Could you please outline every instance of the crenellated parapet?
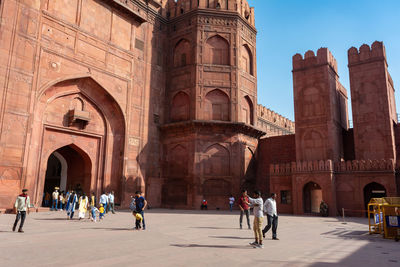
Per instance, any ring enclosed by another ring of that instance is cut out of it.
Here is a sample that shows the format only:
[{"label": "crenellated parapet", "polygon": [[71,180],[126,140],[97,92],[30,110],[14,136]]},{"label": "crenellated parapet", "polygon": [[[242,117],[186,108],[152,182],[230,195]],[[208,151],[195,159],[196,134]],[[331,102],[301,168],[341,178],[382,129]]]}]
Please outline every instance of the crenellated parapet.
[{"label": "crenellated parapet", "polygon": [[219,11],[228,11],[235,12],[239,13],[241,17],[254,27],[255,23],[254,8],[249,6],[248,2],[245,0],[164,0],[168,1],[166,6],[167,12],[167,18],[172,19],[184,14],[193,10],[199,9],[203,9]]},{"label": "crenellated parapet", "polygon": [[292,173],[311,172],[331,172],[334,170],[332,161],[330,160],[322,160],[318,161],[302,161],[280,164],[271,164],[270,167],[270,174],[273,175],[287,175]]},{"label": "crenellated parapet", "polygon": [[292,59],[293,65],[293,71],[306,69],[307,68],[314,67],[328,64],[337,74],[337,62],[336,60],[330,51],[326,48],[321,48],[317,50],[317,55],[312,51],[310,50],[305,53],[304,57],[300,54],[295,54]]},{"label": "crenellated parapet", "polygon": [[369,61],[380,60],[386,60],[386,56],[385,47],[383,43],[383,42],[376,41],[372,44],[371,48],[368,44],[364,44],[358,49],[352,46],[348,51],[348,59],[349,65],[364,63]]},{"label": "crenellated parapet", "polygon": [[346,161],[336,162],[335,165],[335,171],[338,172],[364,171],[393,171],[395,167],[394,160],[392,159],[382,159],[378,160],[358,160]]},{"label": "crenellated parapet", "polygon": [[259,104],[257,104],[257,108],[256,112],[258,118],[264,120],[289,132],[294,133],[295,133],[295,122],[294,122],[287,118],[275,112],[270,109],[263,106]]},{"label": "crenellated parapet", "polygon": [[270,165],[270,175],[289,175],[293,173],[316,172],[350,172],[391,171],[395,170],[396,166],[400,166],[400,159],[396,165],[393,159],[383,159],[379,160],[356,160],[336,162],[333,163],[331,160],[307,161],[303,161]]}]

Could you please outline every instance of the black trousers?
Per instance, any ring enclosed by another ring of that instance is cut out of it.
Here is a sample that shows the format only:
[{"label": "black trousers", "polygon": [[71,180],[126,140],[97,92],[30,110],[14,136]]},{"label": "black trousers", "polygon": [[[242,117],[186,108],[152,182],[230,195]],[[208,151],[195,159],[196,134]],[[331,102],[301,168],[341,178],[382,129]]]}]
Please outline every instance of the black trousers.
[{"label": "black trousers", "polygon": [[272,237],[275,238],[277,237],[277,233],[278,220],[278,216],[275,215],[273,216],[267,214],[267,224],[266,226],[263,230],[263,234],[267,233],[271,228],[272,226]]},{"label": "black trousers", "polygon": [[26,216],[26,211],[17,211],[16,217],[13,228],[14,229],[16,228],[19,221],[20,220],[21,220],[20,227],[19,225],[19,230],[22,230],[25,220]]}]

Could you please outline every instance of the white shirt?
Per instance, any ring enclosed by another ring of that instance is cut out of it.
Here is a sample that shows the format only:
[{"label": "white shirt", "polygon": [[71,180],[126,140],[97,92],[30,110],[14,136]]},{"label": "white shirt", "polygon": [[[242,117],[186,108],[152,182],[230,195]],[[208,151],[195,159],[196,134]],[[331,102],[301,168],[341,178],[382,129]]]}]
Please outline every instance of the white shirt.
[{"label": "white shirt", "polygon": [[108,196],[109,202],[110,203],[114,203],[114,195],[110,193]]},{"label": "white shirt", "polygon": [[52,194],[52,196],[54,200],[58,199],[59,193],[58,191],[54,191]]},{"label": "white shirt", "polygon": [[271,216],[277,216],[277,213],[276,200],[272,199],[273,198],[269,198],[265,201],[264,206],[264,212]]},{"label": "white shirt", "polygon": [[27,211],[27,207],[28,209],[30,206],[30,200],[29,196],[25,197],[21,196],[18,196],[16,200],[15,205],[14,205],[17,211]]},{"label": "white shirt", "polygon": [[108,198],[106,194],[102,194],[100,197],[100,202],[98,203],[105,204],[108,202]]},{"label": "white shirt", "polygon": [[253,207],[253,212],[255,217],[261,218],[264,217],[263,214],[263,209],[262,211],[263,203],[263,199],[260,197],[256,199],[254,199],[250,197],[248,197],[250,205],[251,206]]},{"label": "white shirt", "polygon": [[235,198],[234,197],[230,197],[229,200],[229,204],[233,204],[235,200]]}]

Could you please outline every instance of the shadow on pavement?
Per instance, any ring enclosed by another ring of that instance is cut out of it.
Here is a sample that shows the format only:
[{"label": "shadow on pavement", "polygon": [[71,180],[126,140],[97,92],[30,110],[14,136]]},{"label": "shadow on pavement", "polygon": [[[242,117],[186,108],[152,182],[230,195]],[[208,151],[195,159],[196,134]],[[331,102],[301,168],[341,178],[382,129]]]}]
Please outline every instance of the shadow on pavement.
[{"label": "shadow on pavement", "polygon": [[100,230],[98,229],[102,230],[117,231],[134,231],[134,229],[132,228],[125,228],[127,227],[121,228],[104,228],[94,227],[92,228],[82,228],[80,229],[85,229]]},{"label": "shadow on pavement", "polygon": [[229,236],[209,236],[210,238],[214,238],[229,239],[249,239],[251,240],[255,238],[250,237],[252,238],[245,237]]},{"label": "shadow on pavement", "polygon": [[205,226],[203,227],[190,227],[190,228],[205,229],[211,229],[222,230],[220,229],[233,230],[231,229],[235,230],[240,228],[232,228],[216,227],[211,227]]},{"label": "shadow on pavement", "polygon": [[47,220],[62,221],[68,221],[68,218],[34,218],[34,220],[42,220],[49,221]]},{"label": "shadow on pavement", "polygon": [[210,245],[192,244],[170,244],[170,246],[185,248],[220,248],[239,249],[254,249],[254,248],[250,246],[232,245]]},{"label": "shadow on pavement", "polygon": [[387,267],[391,266],[396,267],[400,266],[400,255],[398,252],[398,247],[396,243],[392,240],[380,240],[384,242],[387,241],[389,245],[384,247],[380,246],[376,242],[368,243],[357,250],[351,253],[347,257],[339,258],[333,262],[315,262],[309,265],[311,267],[324,267],[347,266],[358,266],[360,259],[364,259],[365,263],[363,266],[383,266]]}]

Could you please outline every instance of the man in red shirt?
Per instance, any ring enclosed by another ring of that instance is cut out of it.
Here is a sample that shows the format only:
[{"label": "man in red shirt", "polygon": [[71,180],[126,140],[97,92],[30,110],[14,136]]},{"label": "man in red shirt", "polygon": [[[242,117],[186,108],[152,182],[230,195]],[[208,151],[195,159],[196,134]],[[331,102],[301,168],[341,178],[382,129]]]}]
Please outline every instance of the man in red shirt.
[{"label": "man in red shirt", "polygon": [[238,203],[240,210],[240,229],[242,229],[243,214],[247,215],[246,216],[248,227],[248,229],[251,229],[249,215],[250,217],[250,208],[248,204],[247,204],[249,200],[247,196],[247,190],[242,190],[242,196],[239,198]]}]

